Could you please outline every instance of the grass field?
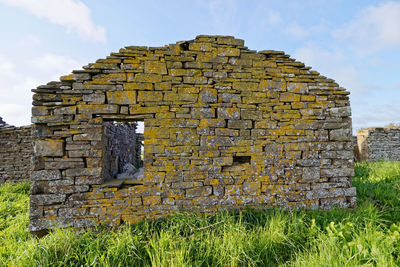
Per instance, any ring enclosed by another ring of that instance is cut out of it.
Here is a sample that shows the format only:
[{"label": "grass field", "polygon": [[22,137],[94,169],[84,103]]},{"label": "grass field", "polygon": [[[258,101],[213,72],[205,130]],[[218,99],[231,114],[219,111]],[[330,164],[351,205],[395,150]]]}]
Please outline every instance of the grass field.
[{"label": "grass field", "polygon": [[28,222],[29,184],[7,185],[0,186],[0,265],[9,266],[400,266],[400,162],[357,163],[355,177],[353,183],[357,188],[358,197],[357,208],[353,210],[307,211],[290,211],[274,210],[235,212],[222,212],[211,215],[204,215],[183,213],[172,216],[167,220],[160,220],[122,227],[117,230],[98,229],[80,232],[58,229],[41,239],[34,238],[27,233]]}]

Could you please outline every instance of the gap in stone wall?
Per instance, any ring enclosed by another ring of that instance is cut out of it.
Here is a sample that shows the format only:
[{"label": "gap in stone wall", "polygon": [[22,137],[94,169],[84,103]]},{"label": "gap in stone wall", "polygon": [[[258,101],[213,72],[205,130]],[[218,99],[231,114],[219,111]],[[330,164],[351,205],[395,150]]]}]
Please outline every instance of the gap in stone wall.
[{"label": "gap in stone wall", "polygon": [[105,121],[103,124],[103,132],[104,136],[103,141],[103,176],[104,180],[119,179],[132,179],[141,180],[143,173],[144,149],[143,145],[144,121],[125,121],[121,122],[117,121]]},{"label": "gap in stone wall", "polygon": [[251,156],[233,156],[233,164],[231,165],[237,165],[249,163],[248,164],[252,163],[251,162]]}]

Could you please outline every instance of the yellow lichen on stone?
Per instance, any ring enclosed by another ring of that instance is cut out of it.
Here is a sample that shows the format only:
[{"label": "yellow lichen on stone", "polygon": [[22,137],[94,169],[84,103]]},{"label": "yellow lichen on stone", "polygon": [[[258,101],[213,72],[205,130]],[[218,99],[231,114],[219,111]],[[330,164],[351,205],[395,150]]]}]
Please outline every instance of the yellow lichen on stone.
[{"label": "yellow lichen on stone", "polygon": [[108,91],[107,94],[108,103],[113,104],[136,104],[136,91]]}]

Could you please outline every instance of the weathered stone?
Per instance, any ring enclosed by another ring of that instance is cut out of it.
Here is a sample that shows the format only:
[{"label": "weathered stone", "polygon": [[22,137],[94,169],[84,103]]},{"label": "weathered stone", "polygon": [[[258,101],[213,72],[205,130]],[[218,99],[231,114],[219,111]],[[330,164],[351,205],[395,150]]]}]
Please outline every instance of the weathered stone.
[{"label": "weathered stone", "polygon": [[347,117],[351,116],[351,110],[349,106],[345,106],[347,107],[338,107],[329,109],[330,115],[334,116],[343,117]]},{"label": "weathered stone", "polygon": [[145,64],[145,68],[144,66],[145,73],[150,73],[163,74],[167,74],[167,70],[166,65],[164,62],[152,61],[146,61]]},{"label": "weathered stone", "polygon": [[101,171],[101,168],[80,168],[76,169],[67,169],[65,175],[66,176],[96,176],[100,175]]},{"label": "weathered stone", "polygon": [[259,194],[261,186],[261,183],[259,182],[245,182],[243,185],[243,192],[244,194],[255,195]]},{"label": "weathered stone", "polygon": [[330,140],[335,141],[351,141],[352,136],[351,129],[347,128],[341,128],[343,129],[330,130]]},{"label": "weathered stone", "polygon": [[240,109],[238,108],[218,108],[218,118],[227,119],[240,119]]},{"label": "weathered stone", "polygon": [[113,104],[136,104],[136,91],[115,91],[113,92],[107,92],[107,97],[108,103]]},{"label": "weathered stone", "polygon": [[302,176],[305,181],[317,182],[320,178],[320,168],[318,167],[305,167],[307,168],[303,168],[303,176]]},{"label": "weathered stone", "polygon": [[42,180],[57,180],[61,179],[61,172],[58,170],[41,170],[37,171],[32,171],[30,177],[30,179],[34,181],[37,180],[37,181]]},{"label": "weathered stone", "polygon": [[163,97],[163,96],[162,92],[155,92],[139,91],[137,98],[138,102],[144,101],[144,102],[148,101],[157,102],[162,101]]},{"label": "weathered stone", "polygon": [[102,104],[104,105],[98,104],[96,105],[78,105],[78,113],[85,114],[112,114],[117,113],[118,109],[118,106],[116,105],[110,105]]},{"label": "weathered stone", "polygon": [[215,89],[209,88],[203,88],[202,93],[201,91],[201,96],[200,98],[202,103],[216,103],[217,101],[217,91]]},{"label": "weathered stone", "polygon": [[39,140],[35,141],[34,150],[35,155],[38,156],[51,156],[60,157],[64,155],[64,150],[63,145],[64,145],[63,141],[58,140],[54,140],[48,139],[50,140]]},{"label": "weathered stone", "polygon": [[105,102],[105,97],[104,93],[98,93],[94,94],[87,94],[83,95],[83,101],[90,102],[94,104],[104,104]]},{"label": "weathered stone", "polygon": [[241,96],[239,94],[227,93],[223,93],[222,96],[222,102],[229,103],[241,103]]},{"label": "weathered stone", "polygon": [[64,202],[66,197],[65,195],[59,194],[42,194],[40,195],[31,195],[30,200],[31,205],[50,205]]},{"label": "weathered stone", "polygon": [[[252,51],[243,46],[243,41],[230,36],[199,36],[195,40],[180,42],[163,47],[127,47],[78,71],[79,76],[69,75],[62,78],[62,82],[53,82],[34,90],[33,115],[32,120],[35,124],[33,134],[38,143],[34,158],[31,188],[31,231],[50,229],[56,224],[62,227],[86,227],[100,223],[112,226],[160,217],[179,209],[209,212],[220,209],[273,204],[288,208],[328,208],[335,205],[350,207],[355,205],[355,191],[351,186],[353,171],[350,107],[347,92],[333,81],[320,75],[279,51]],[[11,159],[5,158],[0,167],[0,181],[7,179]],[[6,144],[0,139],[0,158]],[[144,133],[138,133],[137,122]]]},{"label": "weathered stone", "polygon": [[212,194],[212,187],[210,186],[206,186],[202,187],[192,188],[186,190],[186,197],[191,198],[202,196],[208,196]]},{"label": "weathered stone", "polygon": [[246,120],[242,119],[244,120],[228,120],[228,128],[237,129],[251,129],[252,127],[252,121],[250,120]]},{"label": "weathered stone", "polygon": [[192,116],[192,118],[211,118],[215,117],[215,110],[210,108],[192,108],[191,114]]}]

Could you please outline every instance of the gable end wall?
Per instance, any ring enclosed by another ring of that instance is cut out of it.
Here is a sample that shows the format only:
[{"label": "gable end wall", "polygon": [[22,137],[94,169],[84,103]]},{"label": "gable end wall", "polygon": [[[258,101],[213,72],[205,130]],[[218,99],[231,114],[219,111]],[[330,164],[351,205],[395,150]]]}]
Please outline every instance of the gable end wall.
[{"label": "gable end wall", "polygon": [[[71,226],[77,228],[103,223],[118,225],[124,222],[133,223],[146,218],[153,219],[178,210],[197,210],[205,212],[250,206],[279,206],[289,208],[329,208],[333,206],[350,207],[355,205],[356,189],[350,185],[353,172],[353,160],[350,109],[348,93],[337,84],[279,51],[253,51],[244,46],[244,41],[227,36],[198,36],[195,40],[180,42],[163,47],[127,47],[78,71],[35,89],[32,121],[35,129],[35,164],[32,178],[30,230],[36,232],[52,228],[56,224],[63,227]],[[144,179],[139,184],[108,185],[102,174],[104,141],[103,129],[105,120],[144,120]]]}]

